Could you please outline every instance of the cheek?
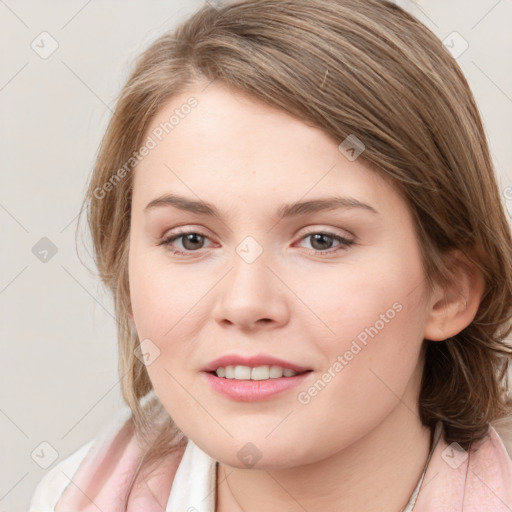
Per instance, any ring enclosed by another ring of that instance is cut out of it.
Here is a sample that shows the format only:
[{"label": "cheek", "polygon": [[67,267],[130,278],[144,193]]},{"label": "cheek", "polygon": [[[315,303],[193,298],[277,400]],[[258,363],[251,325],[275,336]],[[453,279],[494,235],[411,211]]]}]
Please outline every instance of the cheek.
[{"label": "cheek", "polygon": [[323,322],[331,331],[328,336],[316,337],[316,345],[323,355],[324,366],[320,372],[321,381],[316,388],[304,389],[303,402],[311,403],[318,412],[336,402],[342,404],[348,415],[361,413],[361,403],[375,403],[377,407],[389,407],[396,402],[396,395],[402,396],[418,366],[426,314],[424,298],[424,277],[419,254],[409,248],[408,259],[406,249],[382,254],[358,269],[346,269],[331,276],[329,293],[316,293],[316,304]]},{"label": "cheek", "polygon": [[175,265],[171,267],[164,257],[159,254],[155,258],[141,250],[133,250],[130,254],[129,271],[130,295],[135,324],[140,338],[148,338],[158,340],[173,336],[182,329],[184,325],[189,325],[196,314],[198,304],[208,290],[209,285],[202,280],[197,278],[197,274]]},{"label": "cheek", "polygon": [[195,281],[178,272],[171,272],[163,267],[155,264],[147,257],[139,257],[134,253],[130,265],[130,292],[134,321],[143,352],[149,352],[151,358],[145,366],[154,389],[169,414],[187,436],[190,431],[187,425],[203,424],[205,419],[197,401],[192,398],[195,394],[193,387],[195,383],[189,378],[193,373],[192,363],[197,332],[197,304],[208,288],[194,285]]},{"label": "cheek", "polygon": [[298,295],[303,297],[321,322],[321,328],[317,332],[317,339],[322,341],[322,346],[344,350],[348,349],[352,340],[357,340],[369,346],[372,339],[394,339],[393,344],[399,344],[421,330],[421,321],[423,314],[421,295],[424,291],[423,282],[423,270],[415,252],[411,253],[409,258],[404,257],[399,251],[381,251],[354,265],[340,265],[338,269],[324,270],[325,276],[317,272],[306,281],[294,283]]},{"label": "cheek", "polygon": [[[396,288],[388,294],[384,293],[371,300],[367,296],[357,295],[352,299],[362,308],[357,314],[347,316],[340,314],[336,323],[333,316],[331,322],[338,334],[337,340],[316,344],[324,356],[325,365],[307,385],[297,390],[294,421],[307,431],[315,431],[319,438],[326,440],[318,445],[304,446],[304,457],[316,460],[332,452],[333,446],[341,448],[359,439],[378,425],[396,408],[404,406],[415,411],[421,369],[420,354],[422,342],[422,326],[424,321],[422,310],[405,294],[400,294]],[[298,428],[294,435],[300,436],[302,430]]]},{"label": "cheek", "polygon": [[160,255],[154,257],[147,252],[135,249],[130,253],[129,270],[130,294],[134,321],[143,352],[147,349],[152,355],[151,361],[146,368],[155,390],[172,416],[178,416],[181,410],[191,413],[198,405],[184,389],[191,391],[196,384],[193,379],[197,372],[197,347],[205,321],[205,315],[212,307],[204,307],[208,300],[208,292],[215,284],[216,278],[210,274],[203,277],[190,266],[169,265],[168,261]]}]

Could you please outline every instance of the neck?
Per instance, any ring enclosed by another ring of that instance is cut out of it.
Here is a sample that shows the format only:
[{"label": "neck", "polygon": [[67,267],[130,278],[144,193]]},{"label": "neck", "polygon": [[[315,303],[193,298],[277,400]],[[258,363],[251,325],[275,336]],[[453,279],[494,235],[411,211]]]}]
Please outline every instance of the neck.
[{"label": "neck", "polygon": [[430,448],[431,431],[422,425],[415,409],[401,401],[392,413],[379,425],[353,444],[327,458],[312,464],[280,470],[250,469],[240,469],[219,463],[217,501],[216,512],[275,512],[284,510],[296,512],[321,510],[325,512],[351,510],[370,512],[395,512],[405,507],[423,471]]}]

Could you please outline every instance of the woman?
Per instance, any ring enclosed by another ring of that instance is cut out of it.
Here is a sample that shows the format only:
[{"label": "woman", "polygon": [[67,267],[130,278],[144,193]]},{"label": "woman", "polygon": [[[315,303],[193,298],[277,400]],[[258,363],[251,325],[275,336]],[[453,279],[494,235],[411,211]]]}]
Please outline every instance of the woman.
[{"label": "woman", "polygon": [[512,462],[494,426],[507,421],[512,413],[506,378],[512,351],[505,340],[512,327],[512,243],[478,110],[463,74],[442,44],[427,28],[394,4],[378,0],[251,0],[215,7],[206,6],[172,32],[161,37],[142,54],[121,95],[101,147],[86,199],[100,277],[113,293],[117,313],[122,385],[129,412],[47,475],[33,497],[32,510],[198,510],[202,511],[307,510],[451,511],[508,510],[512,507]]}]

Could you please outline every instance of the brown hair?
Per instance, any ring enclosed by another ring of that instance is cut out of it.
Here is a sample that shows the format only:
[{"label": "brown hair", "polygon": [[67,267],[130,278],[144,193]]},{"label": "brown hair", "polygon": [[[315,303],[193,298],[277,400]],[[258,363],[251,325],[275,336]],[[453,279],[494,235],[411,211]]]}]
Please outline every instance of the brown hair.
[{"label": "brown hair", "polygon": [[[477,267],[485,279],[485,292],[474,321],[457,335],[443,342],[424,341],[425,362],[419,407],[422,422],[431,428],[442,419],[448,443],[454,441],[465,447],[486,434],[489,423],[509,415],[512,407],[507,392],[507,373],[512,351],[505,341],[512,328],[512,244],[510,229],[501,202],[486,138],[475,101],[462,71],[438,38],[415,18],[390,2],[378,0],[252,0],[226,4],[218,8],[206,5],[173,31],[160,37],[143,52],[122,91],[103,140],[85,199],[99,277],[113,294],[118,325],[120,373],[124,398],[133,412],[133,421],[139,433],[151,433],[152,419],[139,400],[153,389],[145,367],[135,355],[139,341],[130,318],[128,267],[131,197],[136,150],[143,144],[151,119],[167,100],[201,83],[215,81],[246,93],[325,131],[338,144],[351,134],[366,145],[360,158],[396,186],[406,201],[414,217],[428,285],[455,279],[447,254],[450,249],[461,249]],[[154,444],[161,450],[176,431],[170,418]],[[155,396],[153,410],[163,409]]]}]

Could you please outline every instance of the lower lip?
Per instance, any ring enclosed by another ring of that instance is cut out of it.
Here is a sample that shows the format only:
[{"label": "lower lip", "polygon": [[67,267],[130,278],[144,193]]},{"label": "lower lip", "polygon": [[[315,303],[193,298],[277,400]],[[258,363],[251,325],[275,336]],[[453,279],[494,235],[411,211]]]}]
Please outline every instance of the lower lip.
[{"label": "lower lip", "polygon": [[263,400],[274,396],[289,390],[303,382],[312,372],[303,373],[295,376],[289,377],[274,378],[266,380],[241,380],[221,378],[208,372],[204,372],[205,377],[212,388],[217,392],[234,400],[243,401],[254,401]]}]

